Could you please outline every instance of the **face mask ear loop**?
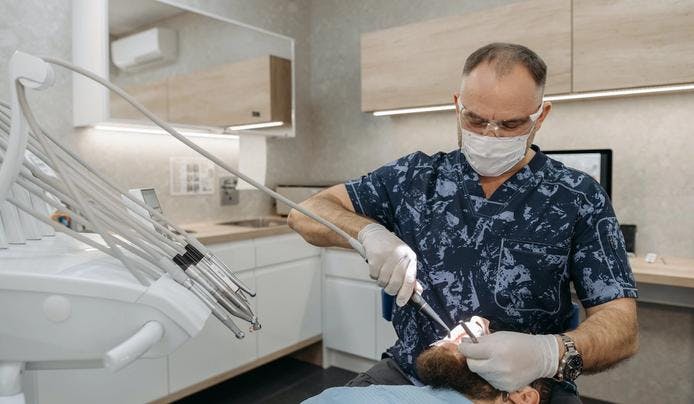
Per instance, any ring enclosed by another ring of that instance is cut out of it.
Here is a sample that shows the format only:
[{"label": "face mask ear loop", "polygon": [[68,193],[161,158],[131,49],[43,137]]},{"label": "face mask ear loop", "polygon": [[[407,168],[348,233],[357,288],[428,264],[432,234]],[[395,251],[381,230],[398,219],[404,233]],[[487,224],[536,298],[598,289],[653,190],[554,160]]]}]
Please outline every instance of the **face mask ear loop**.
[{"label": "face mask ear loop", "polygon": [[460,113],[458,107],[458,103],[457,99],[455,101],[456,107],[455,111],[456,111],[457,134],[458,146],[459,149],[462,149],[462,131],[460,119]]}]

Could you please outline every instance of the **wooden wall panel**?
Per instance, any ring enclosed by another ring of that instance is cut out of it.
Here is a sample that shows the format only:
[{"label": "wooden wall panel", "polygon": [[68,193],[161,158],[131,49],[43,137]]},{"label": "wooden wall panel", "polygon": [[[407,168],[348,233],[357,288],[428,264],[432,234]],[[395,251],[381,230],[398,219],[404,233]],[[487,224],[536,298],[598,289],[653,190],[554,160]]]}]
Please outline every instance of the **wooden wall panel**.
[{"label": "wooden wall panel", "polygon": [[532,0],[466,14],[462,16],[447,17],[364,34],[361,39],[362,109],[366,111],[446,104],[452,102],[452,94],[458,90],[463,65],[467,56],[478,48],[491,42],[503,41],[523,44],[538,53],[547,63],[549,72],[546,89],[547,94],[571,92],[571,0]]},{"label": "wooden wall panel", "polygon": [[689,82],[694,82],[694,1],[658,0],[574,0],[574,91],[585,91]]}]

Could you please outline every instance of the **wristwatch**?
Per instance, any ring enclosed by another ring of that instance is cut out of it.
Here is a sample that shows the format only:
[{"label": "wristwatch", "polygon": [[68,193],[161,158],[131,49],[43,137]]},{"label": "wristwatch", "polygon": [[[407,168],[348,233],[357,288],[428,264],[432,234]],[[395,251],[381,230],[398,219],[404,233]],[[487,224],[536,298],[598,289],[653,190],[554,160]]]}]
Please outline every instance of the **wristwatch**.
[{"label": "wristwatch", "polygon": [[560,337],[565,347],[565,352],[559,364],[558,370],[554,378],[559,381],[573,381],[582,373],[583,365],[583,360],[581,355],[577,350],[574,342],[571,337],[564,334],[559,334]]}]

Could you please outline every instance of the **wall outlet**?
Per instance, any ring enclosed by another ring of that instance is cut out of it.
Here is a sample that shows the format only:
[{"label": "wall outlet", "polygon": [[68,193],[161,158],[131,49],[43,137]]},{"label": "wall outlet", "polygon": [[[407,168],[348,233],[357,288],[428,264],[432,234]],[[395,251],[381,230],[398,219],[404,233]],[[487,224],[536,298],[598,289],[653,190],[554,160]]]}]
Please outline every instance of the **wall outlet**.
[{"label": "wall outlet", "polygon": [[237,188],[238,178],[234,176],[228,176],[226,177],[220,177],[220,202],[222,206],[229,205],[235,205],[239,203],[239,192]]}]

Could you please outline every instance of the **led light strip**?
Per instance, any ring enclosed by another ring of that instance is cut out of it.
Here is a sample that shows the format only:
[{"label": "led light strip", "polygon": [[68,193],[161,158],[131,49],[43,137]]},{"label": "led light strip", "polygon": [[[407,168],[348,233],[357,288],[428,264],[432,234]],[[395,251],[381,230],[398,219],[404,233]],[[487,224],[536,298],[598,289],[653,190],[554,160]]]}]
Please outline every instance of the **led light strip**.
[{"label": "led light strip", "polygon": [[225,128],[230,131],[236,131],[254,129],[274,127],[285,125],[283,121],[275,121],[271,122],[251,124],[232,126]]},{"label": "led light strip", "polygon": [[661,93],[674,93],[694,90],[694,83],[687,84],[659,86],[609,90],[567,94],[550,95],[544,97],[544,101],[560,101],[569,100],[592,99],[624,96],[650,94]]},{"label": "led light strip", "polygon": [[[674,93],[694,90],[694,83],[689,84],[673,85],[611,90],[577,93],[550,95],[544,97],[544,101],[563,101],[617,97],[635,95],[662,93]],[[454,110],[455,108],[453,104],[424,107],[410,108],[374,111],[373,116],[385,116],[416,113],[440,111]]]},{"label": "led light strip", "polygon": [[[94,129],[102,131],[135,133],[148,134],[167,134],[169,133],[158,127],[150,127],[119,124],[98,124],[91,127]],[[202,130],[198,131],[187,129],[177,128],[178,132],[187,137],[216,138],[234,138],[237,136],[231,135],[214,133],[210,131],[206,131]]]},{"label": "led light strip", "polygon": [[373,114],[375,116],[383,116],[405,114],[428,112],[436,111],[453,110],[455,109],[453,104],[448,105],[444,105],[424,107],[412,108],[396,109],[390,110],[374,111]]}]

